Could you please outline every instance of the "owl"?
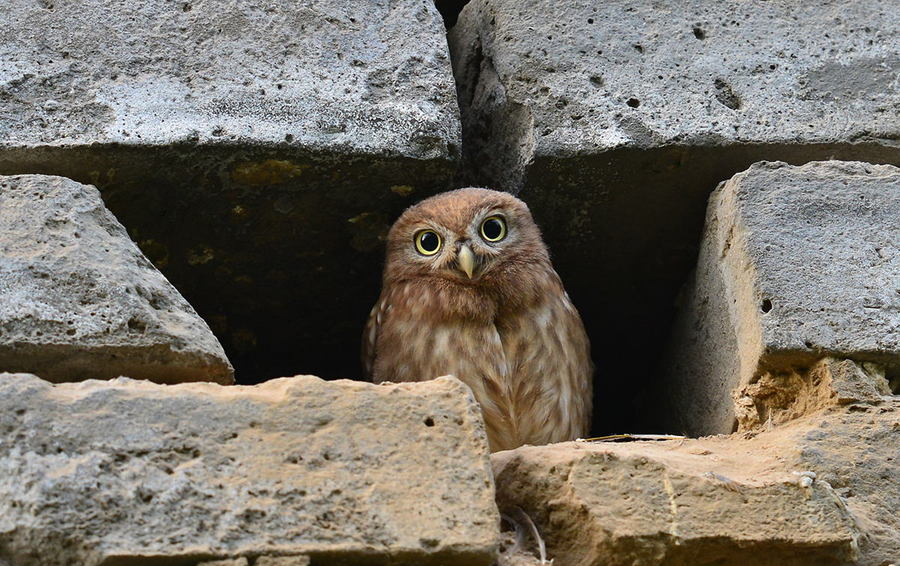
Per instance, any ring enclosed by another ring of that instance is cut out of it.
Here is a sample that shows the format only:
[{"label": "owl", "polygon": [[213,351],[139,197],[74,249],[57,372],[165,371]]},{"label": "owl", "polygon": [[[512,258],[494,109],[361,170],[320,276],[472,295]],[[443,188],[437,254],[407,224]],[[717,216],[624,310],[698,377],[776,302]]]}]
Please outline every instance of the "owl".
[{"label": "owl", "polygon": [[479,188],[465,188],[433,196],[406,210],[389,230],[381,295],[371,312],[363,337],[363,365],[373,382],[423,381],[451,373],[470,387],[483,412],[491,451],[570,440],[588,433],[592,401],[592,368],[588,340],[581,320],[550,261],[549,252],[526,204],[510,194]]}]

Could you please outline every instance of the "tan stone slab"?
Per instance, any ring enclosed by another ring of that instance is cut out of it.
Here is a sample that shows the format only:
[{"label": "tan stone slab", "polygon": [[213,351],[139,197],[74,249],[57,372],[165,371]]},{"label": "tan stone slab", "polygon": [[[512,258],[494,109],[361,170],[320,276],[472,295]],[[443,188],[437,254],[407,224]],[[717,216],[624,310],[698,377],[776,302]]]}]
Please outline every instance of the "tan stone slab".
[{"label": "tan stone slab", "polygon": [[536,522],[547,543],[548,553],[556,565],[602,566],[634,565],[807,565],[856,560],[861,534],[850,511],[832,487],[824,481],[805,479],[814,468],[796,458],[799,447],[791,444],[789,452],[776,453],[764,435],[751,441],[731,436],[682,441],[618,443],[566,443],[541,447],[526,447],[493,455],[500,511],[520,507]]},{"label": "tan stone slab", "polygon": [[162,385],[126,379],[53,385],[30,375],[0,373],[0,558],[15,566],[78,564],[144,564],[145,560],[196,562],[244,557],[301,555],[355,563],[438,564],[491,564],[498,545],[498,522],[482,416],[469,390],[452,377],[421,383],[381,385],[348,381],[327,382],[311,376],[277,379],[252,387],[199,384]]}]

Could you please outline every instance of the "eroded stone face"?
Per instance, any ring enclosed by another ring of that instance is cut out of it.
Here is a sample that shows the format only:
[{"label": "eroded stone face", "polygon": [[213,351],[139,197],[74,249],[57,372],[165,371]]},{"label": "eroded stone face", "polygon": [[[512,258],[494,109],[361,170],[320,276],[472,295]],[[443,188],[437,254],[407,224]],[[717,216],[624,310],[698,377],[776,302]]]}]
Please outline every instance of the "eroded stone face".
[{"label": "eroded stone face", "polygon": [[499,525],[482,416],[469,390],[452,377],[416,384],[378,385],[347,381],[327,382],[314,377],[281,378],[254,387],[190,384],[167,386],[126,379],[53,385],[27,374],[1,374],[0,383],[0,557],[16,566],[78,564],[137,563],[151,558],[185,563],[224,559],[240,561],[263,555],[273,557],[265,564],[302,564],[301,555],[357,563],[439,564],[490,564],[496,552]]},{"label": "eroded stone face", "polygon": [[900,550],[895,510],[900,495],[895,485],[878,476],[890,471],[900,449],[893,429],[900,408],[895,401],[865,414],[827,414],[805,419],[748,440],[735,435],[694,440],[616,444],[567,443],[542,447],[527,447],[493,455],[500,510],[519,506],[535,520],[556,563],[594,565],[657,564],[686,565],[704,563],[724,564],[799,565],[832,563],[882,564]]},{"label": "eroded stone face", "polygon": [[30,371],[52,381],[76,381],[86,379],[108,379],[122,375],[171,383],[200,380],[233,383],[233,370],[215,336],[190,305],[137,248],[116,218],[106,209],[96,188],[59,177],[25,175],[0,178],[0,367],[3,371]]},{"label": "eroded stone face", "polygon": [[459,124],[455,107],[455,94],[439,16],[431,3],[414,0],[389,3],[315,1],[296,6],[248,1],[148,3],[137,0],[114,0],[101,3],[73,0],[44,5],[27,0],[10,0],[0,25],[3,89],[13,96],[3,99],[0,138],[5,150],[43,145],[74,146],[117,143],[134,146],[188,144],[294,145],[339,154],[381,154],[426,159],[448,158],[458,151]]},{"label": "eroded stone face", "polygon": [[728,433],[737,427],[732,396],[741,397],[737,390],[757,382],[768,374],[802,373],[824,355],[869,362],[890,376],[900,372],[900,294],[896,293],[900,261],[896,224],[900,214],[900,168],[831,160],[793,167],[783,163],[759,163],[725,183],[710,198],[704,241],[694,278],[688,284],[683,310],[675,326],[664,367],[669,403],[667,418],[670,428],[697,434]]}]

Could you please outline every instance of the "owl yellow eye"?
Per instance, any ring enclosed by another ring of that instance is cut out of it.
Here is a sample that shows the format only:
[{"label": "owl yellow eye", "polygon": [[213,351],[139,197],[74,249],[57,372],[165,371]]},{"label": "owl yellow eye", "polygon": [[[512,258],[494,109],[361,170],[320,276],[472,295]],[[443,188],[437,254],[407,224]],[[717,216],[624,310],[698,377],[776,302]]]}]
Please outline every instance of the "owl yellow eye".
[{"label": "owl yellow eye", "polygon": [[483,221],[480,229],[482,237],[489,242],[497,242],[505,238],[507,234],[507,229],[506,224],[503,218],[499,216],[490,216]]},{"label": "owl yellow eye", "polygon": [[414,239],[416,250],[423,255],[428,256],[436,254],[440,249],[442,242],[441,238],[434,230],[422,230],[417,232]]}]

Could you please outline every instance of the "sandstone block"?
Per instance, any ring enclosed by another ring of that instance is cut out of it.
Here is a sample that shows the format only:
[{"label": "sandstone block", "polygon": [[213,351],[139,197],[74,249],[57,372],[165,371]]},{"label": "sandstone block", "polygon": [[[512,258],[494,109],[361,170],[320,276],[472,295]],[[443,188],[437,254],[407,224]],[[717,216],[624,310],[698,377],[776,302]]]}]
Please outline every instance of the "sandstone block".
[{"label": "sandstone block", "polygon": [[25,175],[0,177],[0,295],[0,371],[31,372],[51,381],[113,378],[121,375],[170,383],[200,380],[233,383],[233,370],[215,336],[190,305],[138,249],[116,218],[106,209],[96,188],[59,177]]},{"label": "sandstone block", "polygon": [[152,2],[141,0],[64,0],[48,2],[4,0],[0,48],[0,174],[40,173],[60,175],[99,187],[107,204],[144,251],[211,325],[234,363],[249,381],[306,371],[331,376],[359,375],[355,358],[345,355],[347,344],[358,343],[366,313],[377,298],[383,238],[393,218],[414,201],[452,186],[460,146],[460,126],[454,85],[442,19],[430,0],[404,0],[388,2],[317,0],[300,3],[247,0]]},{"label": "sandstone block", "polygon": [[552,0],[471,0],[449,35],[462,112],[466,156],[478,182],[517,191],[532,209],[554,256],[554,263],[586,321],[597,359],[603,352],[616,352],[604,367],[608,375],[631,375],[632,379],[598,381],[595,405],[611,398],[626,400],[598,416],[595,428],[602,431],[636,430],[633,399],[645,390],[655,391],[660,382],[648,352],[661,350],[670,326],[676,294],[695,263],[707,197],[717,184],[763,159],[800,163],[834,158],[900,165],[900,93],[895,84],[900,62],[895,46],[900,40],[900,14],[890,0],[803,3],[781,0],[766,3],[690,1],[662,3],[652,1],[560,2]]},{"label": "sandstone block", "polygon": [[853,564],[876,566],[890,563],[900,552],[900,526],[896,512],[900,499],[900,488],[892,479],[900,449],[898,434],[899,399],[888,397],[880,407],[865,406],[819,413],[753,436],[736,435],[661,442],[605,443],[568,443],[496,453],[492,456],[500,510],[521,507],[541,528],[551,558],[560,566],[678,565],[788,565]]},{"label": "sandstone block", "polygon": [[479,409],[467,387],[451,377],[418,384],[377,385],[347,381],[326,382],[314,377],[283,378],[250,387],[194,383],[169,386],[125,379],[53,385],[30,375],[8,374],[0,380],[0,558],[15,566],[79,564],[144,564],[149,561],[191,564],[218,560],[245,561],[268,555],[266,564],[303,564],[305,554],[316,563],[395,564],[491,564],[496,551],[499,519],[494,501],[486,437]]},{"label": "sandstone block", "polygon": [[900,372],[900,296],[897,275],[900,271],[900,242],[897,221],[900,216],[900,168],[851,162],[815,162],[796,168],[783,163],[759,163],[723,184],[710,198],[703,244],[696,273],[687,286],[683,309],[675,326],[664,367],[669,429],[696,434],[728,433],[737,428],[734,399],[741,403],[739,390],[760,381],[766,374],[802,373],[824,355],[869,362],[890,377]]}]

